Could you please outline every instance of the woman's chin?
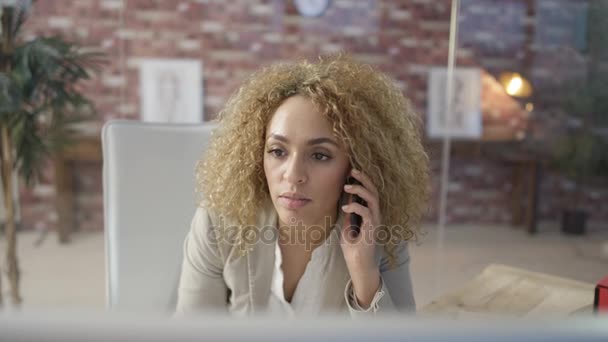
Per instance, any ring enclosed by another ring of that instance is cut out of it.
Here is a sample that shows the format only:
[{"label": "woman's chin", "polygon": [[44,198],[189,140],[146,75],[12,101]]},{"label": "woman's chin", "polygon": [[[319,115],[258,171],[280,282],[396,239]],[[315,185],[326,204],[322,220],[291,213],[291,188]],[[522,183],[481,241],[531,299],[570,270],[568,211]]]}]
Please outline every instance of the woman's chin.
[{"label": "woman's chin", "polygon": [[278,212],[280,218],[282,222],[289,224],[304,224],[304,217],[301,213],[295,212],[281,208],[280,208]]}]

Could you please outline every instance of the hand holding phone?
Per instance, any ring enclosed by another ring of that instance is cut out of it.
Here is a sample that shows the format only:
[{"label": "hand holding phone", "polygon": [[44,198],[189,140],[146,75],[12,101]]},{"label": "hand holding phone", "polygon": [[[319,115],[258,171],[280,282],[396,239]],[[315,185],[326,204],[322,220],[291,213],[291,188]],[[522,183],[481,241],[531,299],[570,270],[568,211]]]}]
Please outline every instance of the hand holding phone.
[{"label": "hand holding phone", "polygon": [[[355,236],[359,235],[362,222],[362,217],[355,213],[346,213],[344,222],[350,225],[350,229],[354,231]],[[343,195],[343,199],[341,205],[349,204],[355,202],[367,207],[366,201],[362,199],[362,198],[355,194],[344,192]],[[349,176],[346,181],[346,184],[355,185],[361,185],[361,183],[353,177]]]}]

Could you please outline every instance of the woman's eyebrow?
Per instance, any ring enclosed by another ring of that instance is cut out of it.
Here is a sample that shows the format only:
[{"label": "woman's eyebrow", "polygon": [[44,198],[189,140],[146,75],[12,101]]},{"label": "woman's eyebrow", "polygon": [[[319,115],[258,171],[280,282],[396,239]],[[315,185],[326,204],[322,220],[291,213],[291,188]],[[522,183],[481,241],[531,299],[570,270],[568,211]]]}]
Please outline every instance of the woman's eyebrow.
[{"label": "woman's eyebrow", "polygon": [[[321,138],[317,138],[311,139],[307,141],[307,145],[315,145],[323,143],[329,143],[335,145],[336,147],[340,147],[339,146],[333,139],[326,137],[319,137]],[[272,134],[271,134],[269,138],[273,138],[280,141],[287,143],[290,141],[284,136],[279,134],[274,133]]]}]

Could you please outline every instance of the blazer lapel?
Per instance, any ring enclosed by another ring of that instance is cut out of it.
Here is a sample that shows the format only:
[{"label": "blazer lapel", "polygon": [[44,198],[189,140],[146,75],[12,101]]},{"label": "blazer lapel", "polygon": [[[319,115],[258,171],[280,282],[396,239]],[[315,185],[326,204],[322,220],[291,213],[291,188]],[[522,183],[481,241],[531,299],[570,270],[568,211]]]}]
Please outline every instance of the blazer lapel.
[{"label": "blazer lapel", "polygon": [[258,233],[253,248],[247,255],[250,297],[251,313],[263,313],[267,308],[271,290],[271,285],[274,269],[276,241],[277,237],[276,225],[278,216],[272,203],[268,204],[258,220]]}]

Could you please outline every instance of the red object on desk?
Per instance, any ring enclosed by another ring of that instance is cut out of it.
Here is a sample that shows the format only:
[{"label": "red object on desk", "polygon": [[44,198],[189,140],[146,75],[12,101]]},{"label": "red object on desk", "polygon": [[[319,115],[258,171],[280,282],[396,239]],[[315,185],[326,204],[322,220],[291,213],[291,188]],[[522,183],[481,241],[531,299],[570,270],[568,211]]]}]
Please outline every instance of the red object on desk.
[{"label": "red object on desk", "polygon": [[608,276],[598,282],[595,290],[594,309],[595,312],[598,313],[608,314]]}]

